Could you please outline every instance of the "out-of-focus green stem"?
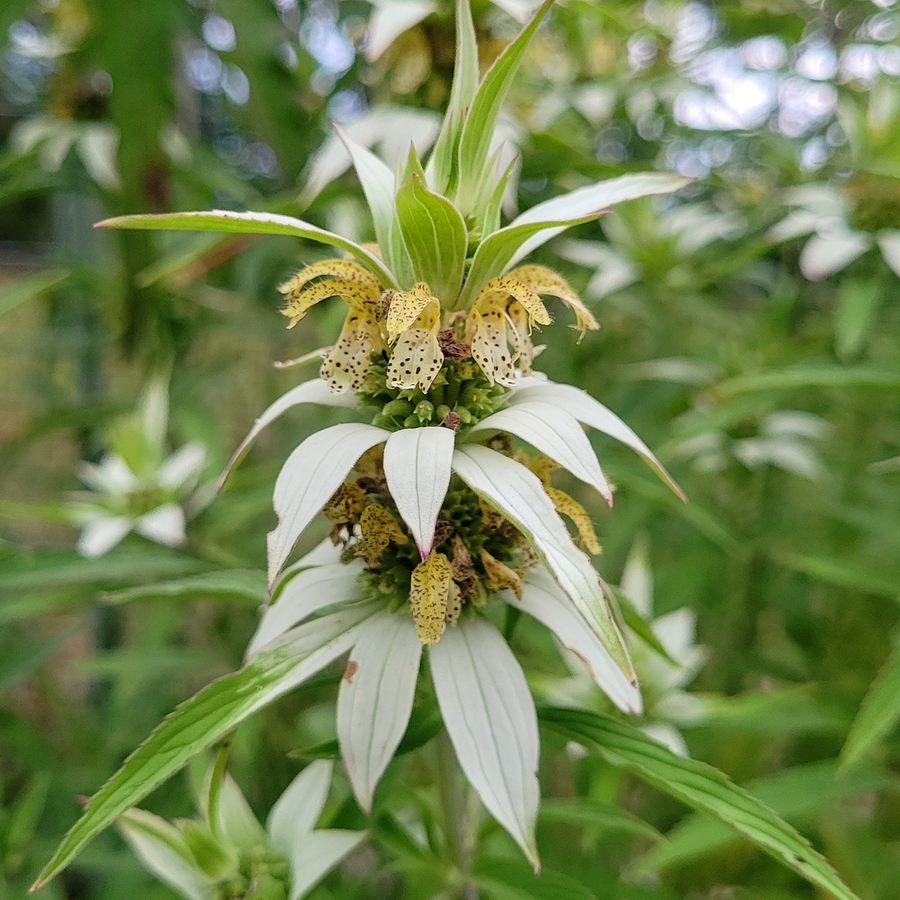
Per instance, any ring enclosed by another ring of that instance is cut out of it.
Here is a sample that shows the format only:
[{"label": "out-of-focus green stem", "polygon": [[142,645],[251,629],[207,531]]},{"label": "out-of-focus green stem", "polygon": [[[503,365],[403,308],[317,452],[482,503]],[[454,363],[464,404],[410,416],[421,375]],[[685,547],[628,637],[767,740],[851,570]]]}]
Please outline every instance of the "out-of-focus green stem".
[{"label": "out-of-focus green stem", "polygon": [[448,894],[461,900],[478,900],[479,894],[476,886],[466,883],[466,875],[470,867],[474,848],[474,840],[471,831],[472,820],[469,812],[468,793],[469,789],[462,776],[448,735],[444,731],[436,741],[436,779],[443,816],[443,825],[446,847],[446,859],[459,874],[459,881],[451,885]]}]

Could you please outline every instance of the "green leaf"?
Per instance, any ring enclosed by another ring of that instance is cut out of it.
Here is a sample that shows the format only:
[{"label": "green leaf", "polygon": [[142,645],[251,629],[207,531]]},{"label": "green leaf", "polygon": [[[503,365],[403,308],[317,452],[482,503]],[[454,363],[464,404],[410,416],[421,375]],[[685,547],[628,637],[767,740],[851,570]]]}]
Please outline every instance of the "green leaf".
[{"label": "green leaf", "polygon": [[848,725],[848,717],[837,704],[821,699],[816,685],[792,685],[772,690],[749,691],[733,696],[703,695],[702,700],[703,705],[702,722],[697,723],[703,727],[772,735],[791,734],[844,734]]},{"label": "green leaf", "polygon": [[335,126],[338,134],[351,157],[372,214],[376,237],[387,265],[394,273],[399,273],[409,268],[409,261],[406,257],[406,251],[396,231],[395,218],[395,203],[396,179],[394,174],[385,163],[367,149],[351,139],[339,128]]},{"label": "green leaf", "polygon": [[[893,788],[895,794],[898,790],[898,782],[881,773],[869,772],[854,773],[851,777],[838,777],[836,764],[830,761],[796,768],[753,782],[746,787],[749,793],[784,817],[792,820],[807,819],[824,810],[843,798],[859,793]],[[633,873],[639,875],[687,863],[727,847],[737,838],[734,832],[716,818],[704,813],[697,813],[689,816],[667,835],[668,840],[647,852],[633,867]]]},{"label": "green leaf", "polygon": [[900,372],[895,369],[881,369],[866,367],[848,367],[833,365],[808,365],[744,375],[722,382],[714,388],[717,397],[728,397],[740,394],[774,391],[794,390],[808,388],[834,387],[843,388],[858,387],[895,389],[900,387]]},{"label": "green leaf", "polygon": [[776,562],[794,571],[802,573],[812,578],[837,586],[865,592],[896,601],[900,598],[900,570],[881,568],[863,560],[842,558],[831,556],[819,556],[781,551],[775,551],[772,556]]},{"label": "green leaf", "polygon": [[596,745],[611,764],[627,770],[694,807],[712,813],[806,879],[834,896],[838,900],[859,900],[826,861],[796,831],[769,808],[743,789],[732,783],[723,773],[703,763],[679,757],[633,727],[599,714],[571,709],[547,708],[540,712],[541,721],[570,738]]},{"label": "green leaf", "polygon": [[69,276],[69,271],[59,270],[53,270],[29,276],[0,286],[0,315],[9,312],[20,305],[38,297],[65,280]]},{"label": "green leaf", "polygon": [[838,356],[843,360],[854,357],[861,348],[873,322],[880,298],[880,292],[874,278],[858,279],[846,278],[841,282],[838,292],[837,305],[835,317],[835,348]]},{"label": "green leaf", "polygon": [[128,809],[250,715],[268,705],[349,649],[355,639],[358,628],[379,608],[373,604],[351,606],[288,631],[271,649],[259,653],[243,669],[219,679],[179,706],[124,763],[118,771],[89,801],[81,818],[68,833],[34,885],[35,890],[58,874],[92,838]]},{"label": "green leaf", "polygon": [[38,638],[30,638],[25,634],[6,627],[0,640],[0,695],[37,669],[53,655],[61,646],[72,638],[78,632],[70,630],[50,637]]},{"label": "green leaf", "polygon": [[129,229],[172,230],[194,230],[249,234],[269,234],[293,236],[340,248],[354,256],[372,270],[386,286],[397,286],[393,275],[379,258],[362,246],[338,235],[296,218],[275,213],[211,210],[213,211],[121,216],[101,221],[94,227]]},{"label": "green leaf", "polygon": [[444,307],[451,305],[458,296],[462,282],[467,250],[467,229],[461,214],[447,199],[428,190],[419,175],[413,174],[397,193],[396,202],[397,215],[404,242],[408,251],[417,280],[427,283]]},{"label": "green leaf", "polygon": [[896,641],[895,646],[864,699],[858,715],[852,726],[841,754],[841,766],[851,766],[857,764],[879,739],[883,737],[900,719],[900,641]]},{"label": "green leaf", "polygon": [[651,626],[641,615],[626,595],[620,589],[612,588],[615,599],[618,605],[622,620],[629,629],[649,647],[651,648],[670,664],[677,666],[680,664],[671,655],[653,632]]},{"label": "green leaf", "polygon": [[469,213],[477,191],[478,184],[485,166],[494,129],[500,109],[528,46],[538,26],[555,0],[545,0],[532,20],[498,58],[487,73],[472,101],[470,109],[463,126],[459,144],[459,183],[452,196],[459,201],[462,213]]},{"label": "green leaf", "polygon": [[167,599],[187,600],[202,599],[239,600],[258,605],[269,601],[265,573],[246,570],[235,570],[222,572],[212,572],[166,582],[144,585],[106,593],[102,599],[108,604],[120,604],[144,600]]},{"label": "green leaf", "polygon": [[483,858],[474,865],[471,874],[472,881],[490,897],[499,900],[575,900],[596,900],[596,896],[582,884],[562,873],[544,868],[538,876],[521,862],[515,860]]},{"label": "green leaf", "polygon": [[588,825],[611,831],[620,831],[649,838],[654,841],[662,841],[666,839],[655,828],[646,822],[614,805],[603,803],[587,798],[574,797],[544,799],[539,812],[539,819],[544,822],[558,822]]},{"label": "green leaf", "polygon": [[428,185],[440,193],[445,193],[455,174],[454,169],[457,158],[458,141],[463,122],[477,90],[479,70],[477,40],[469,0],[456,0],[456,46],[454,72],[450,98],[441,129],[429,160],[426,171]]},{"label": "green leaf", "polygon": [[[110,588],[138,582],[143,579],[173,577],[196,573],[203,565],[198,561],[175,552],[148,548],[140,552],[122,550],[94,559],[80,558],[70,551],[42,550],[33,551],[5,564],[0,575],[0,593],[5,595],[77,585],[96,585]],[[5,604],[0,619],[6,620]]]}]

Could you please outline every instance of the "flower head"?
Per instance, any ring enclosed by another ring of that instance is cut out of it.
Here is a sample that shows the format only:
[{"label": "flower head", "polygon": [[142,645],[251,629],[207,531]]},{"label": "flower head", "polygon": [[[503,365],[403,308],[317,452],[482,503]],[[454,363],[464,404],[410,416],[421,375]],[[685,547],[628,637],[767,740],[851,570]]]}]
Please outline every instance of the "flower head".
[{"label": "flower head", "polygon": [[[632,664],[605,585],[587,555],[600,549],[586,509],[552,483],[553,467],[564,468],[611,504],[613,494],[582,426],[588,424],[633,447],[672,483],[646,445],[617,417],[586,393],[533,376],[532,332],[552,322],[543,298],[555,298],[574,310],[580,332],[598,327],[595,319],[561,275],[539,265],[520,265],[526,255],[569,227],[594,220],[611,204],[681,188],[686,179],[665,175],[632,175],[592,185],[540,204],[502,226],[501,201],[509,173],[490,152],[491,137],[509,81],[552,0],[547,0],[479,83],[477,49],[469,3],[457,0],[457,59],[448,112],[426,165],[411,148],[406,164],[395,170],[342,134],[369,205],[377,245],[362,245],[291,217],[264,213],[200,213],[115,220],[125,227],[193,227],[293,234],[343,249],[354,259],[328,259],[308,266],[282,286],[291,328],[319,301],[338,296],[349,308],[340,338],[324,359],[319,379],[296,387],[265,411],[235,455],[235,461],[262,428],[296,404],[313,402],[352,409],[369,420],[342,423],[312,434],[292,452],[275,482],[274,503],[278,524],[268,537],[268,576],[273,598],[248,649],[248,666],[301,633],[346,618],[342,640],[328,659],[350,645],[350,660],[338,693],[337,716],[341,752],[357,798],[365,809],[409,722],[423,649],[429,654],[433,691],[463,770],[487,806],[535,864],[538,742],[535,709],[521,667],[492,619],[507,605],[540,620],[583,659],[595,680],[624,711],[638,711],[641,701]],[[330,540],[311,555],[285,567],[301,534],[323,509],[331,524]]]},{"label": "flower head", "polygon": [[167,457],[163,454],[167,419],[167,398],[165,386],[155,381],[148,387],[135,414],[120,421],[112,432],[111,449],[97,464],[84,462],[79,465],[76,475],[91,490],[74,494],[68,506],[72,519],[82,530],[77,543],[78,552],[89,558],[103,555],[119,543],[132,531],[165,546],[179,546],[185,542],[186,514],[198,511],[207,500],[197,489],[198,479],[206,464],[206,449],[196,441],[186,444]]},{"label": "flower head", "polygon": [[230,900],[237,897],[259,900],[298,900],[365,838],[365,832],[313,829],[324,807],[331,780],[332,762],[318,759],[296,777],[275,804],[263,829],[234,780],[228,774],[218,777],[212,768],[207,777],[207,788],[199,818],[170,822],[141,809],[130,809],[117,820],[117,828],[146,868],[186,900]]}]

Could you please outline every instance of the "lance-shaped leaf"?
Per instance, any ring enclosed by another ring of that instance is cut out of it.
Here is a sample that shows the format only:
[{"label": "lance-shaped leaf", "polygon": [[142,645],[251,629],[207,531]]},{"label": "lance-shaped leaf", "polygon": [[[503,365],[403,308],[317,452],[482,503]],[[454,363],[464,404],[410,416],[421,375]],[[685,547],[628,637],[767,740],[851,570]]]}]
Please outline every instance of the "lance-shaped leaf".
[{"label": "lance-shaped leaf", "polygon": [[301,533],[339,487],[362,454],[388,437],[390,432],[371,425],[348,423],[330,427],[311,435],[295,449],[286,462],[276,481],[273,499],[274,508],[279,518],[279,524],[268,536],[268,573],[271,586]]},{"label": "lance-shaped leaf", "polygon": [[455,63],[450,98],[441,129],[426,168],[427,184],[438,192],[445,193],[451,180],[456,160],[458,137],[466,114],[476,93],[479,73],[477,40],[469,0],[455,0],[456,38]]},{"label": "lance-shaped leaf", "polygon": [[372,214],[376,237],[386,263],[402,283],[401,274],[410,270],[410,263],[395,218],[396,177],[390,168],[370,151],[350,138],[340,127],[334,127],[351,157]]},{"label": "lance-shaped leaf", "polygon": [[488,448],[479,446],[466,446],[454,451],[453,468],[468,486],[515,524],[532,542],[537,552],[608,652],[630,681],[636,685],[636,677],[624,643],[601,587],[599,577],[585,554],[575,546],[564,524],[544,490],[539,479],[524,466]]},{"label": "lance-shaped leaf", "polygon": [[116,774],[91,798],[78,822],[68,833],[34,885],[35,890],[58,874],[93,837],[160,784],[248,717],[299,685],[350,648],[357,638],[360,626],[378,610],[375,604],[366,604],[347,608],[294,629],[240,670],[217,680],[177,708],[125,762]]},{"label": "lance-shaped leaf", "polygon": [[478,89],[464,123],[459,144],[459,183],[455,195],[464,213],[468,213],[476,195],[480,179],[483,175],[493,133],[499,112],[527,48],[538,27],[555,0],[545,0],[532,20],[494,62]]},{"label": "lance-shaped leaf", "polygon": [[511,592],[503,594],[507,602],[537,619],[554,633],[562,645],[576,655],[586,665],[597,684],[619,708],[628,713],[640,714],[642,707],[641,697],[638,688],[628,680],[567,597],[545,569],[537,568],[526,573],[520,598]]},{"label": "lance-shaped leaf", "polygon": [[354,256],[370,269],[386,287],[397,287],[394,276],[379,258],[364,247],[339,235],[293,217],[276,213],[213,210],[202,212],[132,215],[113,218],[99,222],[95,227],[162,230],[197,230],[251,234],[272,234],[293,236],[340,248]]},{"label": "lance-shaped leaf", "polygon": [[602,210],[574,218],[565,217],[552,220],[510,225],[491,234],[479,244],[468,272],[463,289],[456,305],[458,309],[465,309],[469,307],[485,283],[493,277],[506,271],[522,245],[532,237],[551,230],[556,234],[570,227],[591,221],[599,216]]},{"label": "lance-shaped leaf", "polygon": [[396,200],[397,219],[417,280],[426,283],[444,306],[450,306],[455,300],[461,287],[467,251],[467,229],[461,214],[448,199],[428,190],[419,174],[413,173],[397,193]]},{"label": "lance-shaped leaf", "polygon": [[345,830],[312,831],[296,842],[289,858],[291,870],[291,889],[287,900],[300,900],[331,869],[366,838],[367,834],[363,831],[358,832]]},{"label": "lance-shaped leaf", "polygon": [[409,527],[423,560],[427,557],[432,548],[437,519],[449,485],[455,434],[449,429],[438,426],[403,430],[392,433],[387,441],[384,452],[384,469],[389,490],[401,516]]},{"label": "lance-shaped leaf", "polygon": [[338,692],[337,711],[337,731],[345,767],[358,802],[367,813],[371,813],[373,793],[406,731],[412,709],[421,656],[421,646],[409,610],[403,609],[396,613],[382,616],[370,622],[351,652],[346,671]]},{"label": "lance-shaped leaf", "polygon": [[516,390],[509,400],[513,405],[534,401],[545,402],[567,412],[577,420],[606,434],[625,444],[642,456],[645,460],[682,500],[686,501],[684,493],[648,447],[626,423],[609,409],[586,392],[578,388],[535,378],[522,379],[522,387]]},{"label": "lance-shaped leaf", "polygon": [[470,430],[470,434],[475,435],[488,431],[505,431],[518,437],[530,444],[581,480],[596,489],[611,507],[612,493],[608,483],[601,470],[592,447],[580,424],[567,412],[548,403],[537,401],[524,401],[509,408],[495,413],[483,420]]},{"label": "lance-shaped leaf", "polygon": [[841,754],[841,763],[845,766],[857,764],[877,741],[887,733],[900,719],[900,640],[894,649],[869,690],[854,721]]},{"label": "lance-shaped leaf", "polygon": [[[668,174],[644,173],[627,175],[586,186],[536,205],[517,217],[509,227],[561,219],[574,219],[597,213],[619,203],[646,196],[671,193],[692,182],[690,178]],[[570,226],[566,225],[544,228],[522,242],[509,262],[513,264]]]},{"label": "lance-shaped leaf", "polygon": [[448,629],[440,641],[431,647],[429,654],[432,676],[441,713],[461,767],[488,810],[514,838],[537,871],[539,865],[534,830],[539,801],[539,789],[536,775],[539,752],[538,732],[534,704],[521,668],[502,636],[492,624],[481,618],[466,618],[457,626]]},{"label": "lance-shaped leaf", "polygon": [[269,643],[317,611],[336,603],[357,599],[360,591],[359,575],[362,569],[361,565],[348,565],[337,563],[308,568],[300,572],[287,583],[273,604],[266,609],[246,652],[246,658],[250,659]]},{"label": "lance-shaped leaf", "polygon": [[568,737],[597,746],[610,763],[631,772],[691,806],[711,813],[730,825],[778,860],[837,900],[859,900],[858,896],[847,887],[825,859],[813,849],[806,840],[767,806],[728,779],[723,773],[704,763],[678,756],[631,726],[599,714],[580,710],[549,708],[541,711],[541,721]]}]

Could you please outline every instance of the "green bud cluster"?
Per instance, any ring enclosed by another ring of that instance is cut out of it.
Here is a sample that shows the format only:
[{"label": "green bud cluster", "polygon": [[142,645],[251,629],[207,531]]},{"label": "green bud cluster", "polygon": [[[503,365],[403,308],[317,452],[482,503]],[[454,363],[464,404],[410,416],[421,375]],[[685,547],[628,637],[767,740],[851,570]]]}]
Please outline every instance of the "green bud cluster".
[{"label": "green bud cluster", "polygon": [[150,486],[129,492],[125,500],[126,513],[132,516],[139,517],[163,505],[169,498],[169,493],[164,488],[157,486]]},{"label": "green bud cluster", "polygon": [[447,358],[427,393],[418,388],[400,389],[387,385],[387,361],[381,354],[375,354],[366,378],[358,394],[362,403],[379,409],[371,422],[375,425],[390,430],[445,424],[455,428],[473,425],[495,412],[505,391],[502,387],[490,383],[472,359],[451,360]]}]

